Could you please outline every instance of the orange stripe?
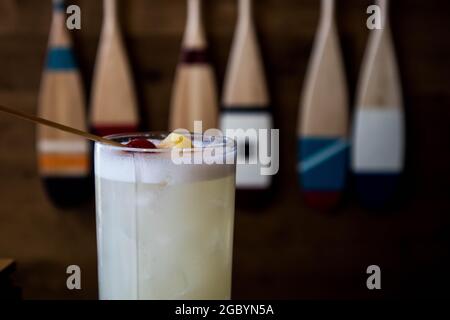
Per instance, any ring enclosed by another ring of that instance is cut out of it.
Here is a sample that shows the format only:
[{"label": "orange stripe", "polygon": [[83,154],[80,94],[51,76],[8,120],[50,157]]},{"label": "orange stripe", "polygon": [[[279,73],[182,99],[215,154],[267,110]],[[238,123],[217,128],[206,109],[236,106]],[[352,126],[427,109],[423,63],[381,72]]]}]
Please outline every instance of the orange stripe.
[{"label": "orange stripe", "polygon": [[39,156],[39,167],[42,171],[47,172],[62,171],[66,170],[75,171],[73,170],[87,172],[90,166],[90,162],[89,157],[85,154],[74,155],[54,154],[43,154]]}]

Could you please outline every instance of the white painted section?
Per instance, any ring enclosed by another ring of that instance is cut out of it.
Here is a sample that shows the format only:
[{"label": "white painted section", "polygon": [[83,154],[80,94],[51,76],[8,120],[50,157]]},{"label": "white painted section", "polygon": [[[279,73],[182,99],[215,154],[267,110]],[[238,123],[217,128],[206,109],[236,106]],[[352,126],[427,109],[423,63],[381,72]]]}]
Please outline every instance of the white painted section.
[{"label": "white painted section", "polygon": [[44,153],[54,153],[73,154],[88,153],[89,149],[88,143],[84,141],[64,140],[53,140],[45,139],[38,142],[37,147],[39,152]]},{"label": "white painted section", "polygon": [[[226,135],[226,129],[243,129],[244,131],[250,129],[269,129],[273,128],[273,124],[272,117],[269,111],[265,112],[257,112],[247,112],[227,113],[221,114],[220,127]],[[236,181],[237,187],[241,189],[264,189],[269,187],[271,183],[271,176],[261,175],[261,166],[258,162],[257,164],[237,164]],[[271,139],[269,135],[267,139]]]},{"label": "white painted section", "polygon": [[188,5],[187,20],[183,40],[183,44],[184,48],[197,49],[204,49],[207,45],[203,24],[202,17],[202,0],[187,0]]},{"label": "white painted section", "polygon": [[356,111],[353,136],[352,161],[352,168],[354,172],[376,173],[378,172],[389,173],[393,173],[402,171],[404,164],[404,116],[401,108],[361,108]]}]

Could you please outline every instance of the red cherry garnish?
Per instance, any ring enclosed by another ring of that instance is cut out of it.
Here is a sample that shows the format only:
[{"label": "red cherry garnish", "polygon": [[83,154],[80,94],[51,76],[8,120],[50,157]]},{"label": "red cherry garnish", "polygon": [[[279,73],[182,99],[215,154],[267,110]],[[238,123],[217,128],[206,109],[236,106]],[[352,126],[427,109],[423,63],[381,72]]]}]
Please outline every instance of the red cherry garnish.
[{"label": "red cherry garnish", "polygon": [[147,149],[157,149],[157,148],[152,142],[142,138],[137,138],[139,139],[134,139],[130,141],[130,142],[126,144],[126,147],[132,148]]}]

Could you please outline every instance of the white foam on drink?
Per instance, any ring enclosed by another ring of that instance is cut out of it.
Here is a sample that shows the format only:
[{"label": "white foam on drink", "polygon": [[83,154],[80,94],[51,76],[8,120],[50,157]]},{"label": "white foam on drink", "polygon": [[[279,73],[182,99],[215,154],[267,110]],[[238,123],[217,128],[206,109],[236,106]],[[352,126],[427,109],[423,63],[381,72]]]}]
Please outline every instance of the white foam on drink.
[{"label": "white foam on drink", "polygon": [[[97,144],[95,148],[95,175],[99,177],[111,180],[134,183],[137,182],[142,183],[168,185],[177,184],[216,179],[228,176],[234,174],[235,167],[230,161],[234,159],[234,152],[227,152],[225,164],[184,164],[178,165],[172,160],[170,151],[166,152],[138,152],[124,151],[109,147]],[[223,155],[210,156],[209,154],[204,156],[204,160],[211,162],[219,157],[222,159]]]}]

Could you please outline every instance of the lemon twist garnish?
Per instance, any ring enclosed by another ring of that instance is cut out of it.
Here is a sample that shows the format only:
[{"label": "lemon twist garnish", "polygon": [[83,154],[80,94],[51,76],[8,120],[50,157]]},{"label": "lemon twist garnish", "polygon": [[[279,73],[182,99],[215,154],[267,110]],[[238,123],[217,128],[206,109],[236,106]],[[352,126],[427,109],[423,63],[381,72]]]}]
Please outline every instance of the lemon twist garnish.
[{"label": "lemon twist garnish", "polygon": [[189,149],[193,147],[192,144],[191,140],[187,137],[183,135],[175,133],[171,133],[170,135],[159,144],[158,148],[174,148],[185,149]]}]

